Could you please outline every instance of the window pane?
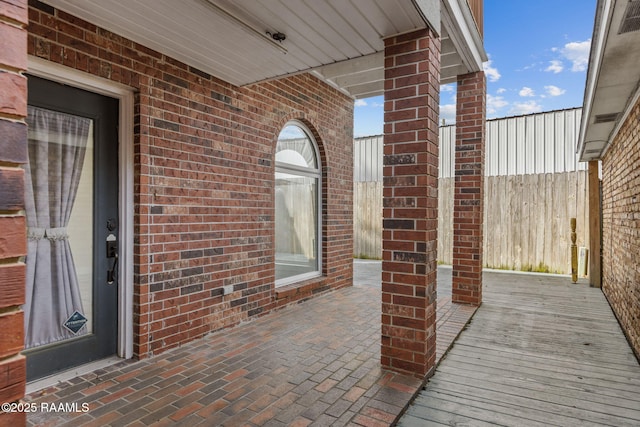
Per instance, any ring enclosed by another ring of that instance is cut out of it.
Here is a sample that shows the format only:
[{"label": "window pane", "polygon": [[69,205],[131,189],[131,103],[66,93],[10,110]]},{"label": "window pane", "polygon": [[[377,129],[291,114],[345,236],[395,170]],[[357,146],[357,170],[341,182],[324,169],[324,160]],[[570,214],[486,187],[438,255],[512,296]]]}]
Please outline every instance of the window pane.
[{"label": "window pane", "polygon": [[317,164],[314,146],[307,134],[298,126],[290,125],[284,128],[279,135],[276,150],[276,162],[285,163],[293,165],[317,169]]},{"label": "window pane", "polygon": [[317,243],[317,178],[299,176],[289,173],[276,172],[276,280],[282,279],[318,270]]}]

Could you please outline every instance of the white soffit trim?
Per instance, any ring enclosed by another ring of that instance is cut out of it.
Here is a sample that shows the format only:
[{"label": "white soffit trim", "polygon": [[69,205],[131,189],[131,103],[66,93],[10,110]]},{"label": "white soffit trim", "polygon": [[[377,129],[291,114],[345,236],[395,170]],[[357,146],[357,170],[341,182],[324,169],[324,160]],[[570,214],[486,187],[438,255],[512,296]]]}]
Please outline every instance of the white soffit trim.
[{"label": "white soffit trim", "polygon": [[442,0],[442,21],[463,62],[470,72],[479,71],[484,70],[482,65],[488,58],[481,37],[471,11],[466,0]]},{"label": "white soffit trim", "polygon": [[576,152],[581,159],[585,148],[586,132],[589,122],[598,79],[604,53],[604,47],[609,30],[613,11],[611,5],[611,0],[602,0],[599,4],[600,8],[597,11],[595,26],[591,48],[588,72],[584,98],[580,134],[578,140],[578,146]]},{"label": "white soffit trim", "polygon": [[[640,99],[640,84],[636,89],[635,94],[631,98],[625,109],[618,119],[615,127],[610,136],[609,141],[613,141],[617,136],[622,127],[626,122],[629,115],[636,105]],[[601,158],[604,157],[607,151],[611,144],[606,144],[600,156]]]},{"label": "white soffit trim", "polygon": [[133,287],[134,199],[134,146],[133,142],[134,128],[134,89],[118,83],[36,57],[28,56],[28,73],[57,82],[114,98],[119,99],[119,134],[120,222],[121,259],[119,274],[125,284],[119,288],[118,356],[126,359],[133,357]]}]

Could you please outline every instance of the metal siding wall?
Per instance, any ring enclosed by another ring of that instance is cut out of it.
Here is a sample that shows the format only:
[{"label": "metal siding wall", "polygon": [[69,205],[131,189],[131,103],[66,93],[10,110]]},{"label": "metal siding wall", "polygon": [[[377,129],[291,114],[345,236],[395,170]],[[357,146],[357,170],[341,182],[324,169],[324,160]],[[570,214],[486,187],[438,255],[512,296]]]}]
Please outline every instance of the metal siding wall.
[{"label": "metal siding wall", "polygon": [[544,149],[542,169],[541,173],[544,173],[549,170],[553,170],[554,165],[555,143],[555,119],[553,114],[546,114],[542,116],[543,124],[542,123],[543,129],[542,133],[543,135],[543,143]]},{"label": "metal siding wall", "polygon": [[544,115],[537,115],[533,117],[534,121],[534,148],[535,156],[533,160],[534,162],[534,170],[536,174],[541,174],[545,172],[545,120]]},{"label": "metal siding wall", "polygon": [[354,166],[353,170],[354,176],[354,181],[361,182],[363,173],[361,165],[362,165],[362,156],[363,142],[357,139],[354,144]]},{"label": "metal siding wall", "polygon": [[516,159],[515,163],[517,171],[522,171],[522,174],[526,174],[526,160],[527,156],[526,145],[526,117],[517,117],[515,125],[515,137],[517,153]]},{"label": "metal siding wall", "polygon": [[497,121],[498,127],[498,133],[493,135],[498,137],[496,140],[488,140],[495,144],[497,148],[498,153],[498,175],[506,175],[508,168],[508,157],[509,147],[508,145],[509,141],[507,135],[507,129],[508,121]]},{"label": "metal siding wall", "polygon": [[554,116],[555,121],[554,126],[554,139],[556,143],[554,147],[555,149],[555,170],[558,172],[565,172],[569,170],[566,162],[565,149],[565,144],[558,142],[564,141],[566,122],[564,114],[556,113]]},{"label": "metal siding wall", "polygon": [[440,127],[439,131],[440,143],[439,168],[439,178],[453,176],[454,172],[455,152],[455,138],[456,126],[448,126]]},{"label": "metal siding wall", "polygon": [[[513,175],[517,174],[518,168],[517,159],[521,155],[518,148],[517,130],[517,126],[512,125],[510,126],[506,125],[506,129],[505,131],[507,143],[506,142],[507,150],[506,170],[505,173],[507,175]],[[517,121],[511,121],[516,125],[517,125]]]},{"label": "metal siding wall", "polygon": [[525,154],[523,160],[525,164],[524,167],[524,174],[536,174],[535,161],[536,152],[535,147],[535,121],[533,116],[524,116],[525,134]]},{"label": "metal siding wall", "polygon": [[[586,170],[587,164],[577,162],[575,151],[580,126],[581,108],[499,119],[489,120],[486,125],[486,152],[485,175],[493,176],[572,172],[576,170]],[[383,136],[358,138],[354,142],[354,181],[382,181]],[[440,127],[439,178],[454,177],[455,145],[455,125]]]},{"label": "metal siding wall", "polygon": [[371,182],[382,181],[383,173],[382,174],[383,160],[383,135],[360,138],[354,140],[354,182]]},{"label": "metal siding wall", "polygon": [[578,163],[575,151],[579,131],[581,112],[580,107],[576,109],[557,111],[487,121],[487,139],[485,172],[487,176],[513,175],[569,172],[577,170],[586,170],[586,164]]}]

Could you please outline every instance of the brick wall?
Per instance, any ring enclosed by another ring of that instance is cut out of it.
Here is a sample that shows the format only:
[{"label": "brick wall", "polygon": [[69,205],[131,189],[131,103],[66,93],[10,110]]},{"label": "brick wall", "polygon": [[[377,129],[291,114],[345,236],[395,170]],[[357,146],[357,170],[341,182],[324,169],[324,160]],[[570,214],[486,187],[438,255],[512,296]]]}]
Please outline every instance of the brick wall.
[{"label": "brick wall", "polygon": [[622,328],[640,359],[640,136],[640,101],[633,109],[615,140],[606,153],[602,163],[602,182],[603,190],[602,221],[603,233],[602,288],[617,316]]},{"label": "brick wall", "polygon": [[453,208],[453,243],[452,302],[480,305],[482,301],[483,235],[485,142],[486,110],[486,79],[483,71],[458,76],[457,83],[455,161],[455,184]]},{"label": "brick wall", "polygon": [[[22,73],[27,67],[26,44],[27,0],[7,0],[0,2],[0,38],[2,46],[0,50],[0,331],[0,403],[15,402],[24,396],[26,376],[25,358],[19,354],[23,347],[23,313],[19,306],[24,303],[26,266],[22,261],[26,253],[26,222],[22,212],[24,208],[24,173],[20,166],[27,160],[27,134],[25,121],[27,92],[26,87],[26,79]],[[9,425],[20,426],[26,423],[25,414],[0,411],[0,425]]]},{"label": "brick wall", "polygon": [[385,39],[385,132],[384,136],[382,306],[381,362],[383,366],[398,371],[410,373],[422,379],[435,365],[435,326],[437,257],[438,179],[438,110],[440,67],[440,39],[432,30],[427,29]]},{"label": "brick wall", "polygon": [[[30,54],[135,88],[135,149],[134,352],[139,357],[157,353],[217,330],[266,313],[275,308],[333,288],[350,285],[352,277],[352,147],[353,101],[311,75],[305,74],[239,88],[122,37],[41,3],[31,0],[28,50]],[[313,131],[320,148],[323,167],[323,277],[275,291],[274,253],[274,156],[277,137],[284,124],[291,119],[300,119]],[[232,294],[223,295],[223,286],[233,285]]]}]

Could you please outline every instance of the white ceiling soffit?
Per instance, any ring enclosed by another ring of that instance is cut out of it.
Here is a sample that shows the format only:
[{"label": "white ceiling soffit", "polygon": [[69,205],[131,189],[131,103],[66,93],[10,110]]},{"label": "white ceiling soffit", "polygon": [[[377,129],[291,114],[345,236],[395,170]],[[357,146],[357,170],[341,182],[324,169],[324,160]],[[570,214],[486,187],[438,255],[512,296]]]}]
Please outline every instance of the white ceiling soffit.
[{"label": "white ceiling soffit", "polygon": [[[466,0],[440,0],[441,34],[441,73],[440,84],[454,83],[459,75],[482,70],[482,63],[488,59],[483,45],[483,41]],[[384,64],[383,45],[379,51],[365,58],[356,58],[320,67],[314,70],[314,73],[355,98],[365,98],[384,94]],[[422,22],[421,26],[396,32],[398,34],[421,28],[425,28],[426,24]],[[414,6],[421,8],[421,2],[417,2]],[[385,37],[395,34],[389,33]]]},{"label": "white ceiling soffit", "polygon": [[[418,8],[426,0],[240,0],[43,0],[53,6],[178,60],[230,83],[240,86],[309,70],[357,99],[381,94],[383,90],[383,38],[425,27],[425,22]],[[442,82],[454,81],[457,74],[481,70],[486,54],[466,0],[441,0],[442,30]],[[273,39],[275,33],[285,34],[286,39],[280,42]]]},{"label": "white ceiling soffit", "polygon": [[587,78],[581,129],[577,150],[581,161],[597,160],[602,158],[611,142],[626,119],[630,110],[640,97],[640,67],[640,0],[624,1],[598,0]]}]

